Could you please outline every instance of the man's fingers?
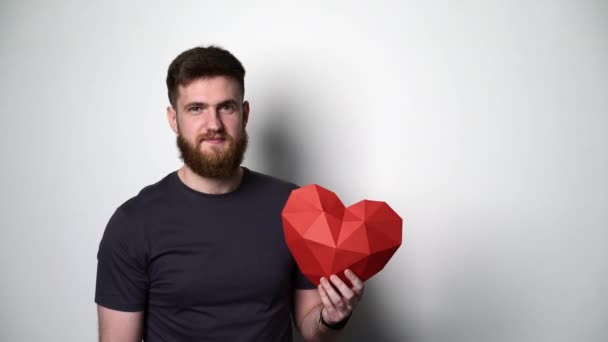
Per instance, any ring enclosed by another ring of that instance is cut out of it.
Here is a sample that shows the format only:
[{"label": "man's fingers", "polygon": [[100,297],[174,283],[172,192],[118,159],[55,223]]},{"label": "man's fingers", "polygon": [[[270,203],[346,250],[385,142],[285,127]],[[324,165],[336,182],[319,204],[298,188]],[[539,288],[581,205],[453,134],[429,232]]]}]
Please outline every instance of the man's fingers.
[{"label": "man's fingers", "polygon": [[332,315],[335,311],[341,315],[346,315],[350,314],[352,310],[359,300],[360,300],[364,290],[364,285],[360,278],[355,275],[351,270],[346,270],[344,273],[345,275],[353,285],[351,289],[342,279],[335,275],[330,276],[330,280],[324,277],[320,278],[319,292],[323,303],[326,308],[328,314]]},{"label": "man's fingers", "polygon": [[333,274],[330,278],[331,281],[336,287],[340,292],[342,296],[343,297],[348,301],[350,301],[353,297],[355,295],[351,289],[337,276]]},{"label": "man's fingers", "polygon": [[352,291],[358,296],[362,295],[364,291],[364,285],[360,278],[356,276],[356,274],[349,269],[347,269],[344,273],[345,273],[345,275],[353,285]]},{"label": "man's fingers", "polygon": [[326,278],[322,277],[320,282],[327,294],[333,305],[337,310],[341,312],[345,310],[345,304],[340,294],[339,295],[336,291]]},{"label": "man's fingers", "polygon": [[318,290],[322,303],[326,309],[326,310],[331,311],[335,311],[335,308],[327,293],[324,288],[324,287],[321,283],[318,287]]}]

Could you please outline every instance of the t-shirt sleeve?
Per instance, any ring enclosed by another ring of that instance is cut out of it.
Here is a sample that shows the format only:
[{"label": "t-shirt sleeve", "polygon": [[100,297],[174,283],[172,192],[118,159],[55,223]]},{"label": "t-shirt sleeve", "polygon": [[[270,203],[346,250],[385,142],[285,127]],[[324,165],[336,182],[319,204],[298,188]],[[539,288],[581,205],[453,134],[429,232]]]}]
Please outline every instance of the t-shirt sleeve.
[{"label": "t-shirt sleeve", "polygon": [[295,289],[314,289],[317,287],[302,273],[297,264],[296,263],[294,270],[294,285]]},{"label": "t-shirt sleeve", "polygon": [[142,227],[130,217],[119,207],[111,218],[107,225],[99,246],[95,298],[95,302],[100,305],[114,310],[134,312],[144,310],[146,304],[148,288],[148,276],[147,272],[148,254]]}]

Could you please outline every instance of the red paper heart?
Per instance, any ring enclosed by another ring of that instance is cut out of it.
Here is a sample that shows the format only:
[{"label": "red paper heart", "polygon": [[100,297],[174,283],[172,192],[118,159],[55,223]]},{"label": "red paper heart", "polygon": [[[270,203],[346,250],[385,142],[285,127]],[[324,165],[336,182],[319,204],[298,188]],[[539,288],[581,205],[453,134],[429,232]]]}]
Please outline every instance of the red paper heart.
[{"label": "red paper heart", "polygon": [[364,200],[346,208],[335,193],[314,184],[294,190],[288,199],[282,213],[283,228],[286,242],[300,269],[314,284],[318,285],[321,277],[328,277],[333,274],[338,275],[347,284],[351,284],[344,276],[343,271],[349,267],[364,282],[382,269],[402,243],[402,218],[384,202]]}]

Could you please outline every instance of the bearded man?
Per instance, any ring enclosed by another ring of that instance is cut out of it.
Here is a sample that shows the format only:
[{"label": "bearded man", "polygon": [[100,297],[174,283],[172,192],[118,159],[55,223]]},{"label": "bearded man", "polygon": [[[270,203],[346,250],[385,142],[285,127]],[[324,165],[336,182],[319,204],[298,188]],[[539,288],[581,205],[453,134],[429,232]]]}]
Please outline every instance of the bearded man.
[{"label": "bearded man", "polygon": [[246,129],[250,111],[249,103],[244,100],[244,67],[231,53],[217,46],[193,48],[180,54],[169,66],[167,80],[169,103],[167,116],[170,127],[177,135],[177,143],[184,165],[119,206],[107,225],[99,247],[95,301],[98,305],[100,341],[265,341],[292,341],[291,319],[306,341],[329,341],[336,338],[363,294],[364,286],[360,279],[348,270],[344,273],[353,286],[347,285],[334,275],[315,288],[302,274],[285,244],[280,213],[290,193],[297,185],[241,167],[248,140]]}]

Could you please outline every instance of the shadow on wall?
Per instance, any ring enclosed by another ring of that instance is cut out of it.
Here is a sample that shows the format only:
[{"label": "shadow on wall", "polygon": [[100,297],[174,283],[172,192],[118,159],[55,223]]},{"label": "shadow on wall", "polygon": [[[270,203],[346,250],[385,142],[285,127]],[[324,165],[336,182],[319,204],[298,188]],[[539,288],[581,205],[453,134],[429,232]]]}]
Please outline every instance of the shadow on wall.
[{"label": "shadow on wall", "polygon": [[[262,148],[262,154],[266,172],[276,177],[300,184],[313,177],[305,174],[310,163],[311,152],[302,151],[296,140],[290,136],[290,132],[297,129],[294,125],[294,120],[288,120],[302,114],[292,109],[284,103],[278,103],[269,109],[266,121],[259,137]],[[394,331],[388,327],[383,319],[387,313],[382,310],[379,295],[380,288],[372,283],[367,284],[366,292],[363,300],[359,305],[339,339],[341,341],[365,342],[370,341],[380,342],[389,341],[409,342],[415,340],[401,336],[396,336]],[[294,341],[303,342],[298,333],[294,333]]]},{"label": "shadow on wall", "polygon": [[262,128],[260,136],[257,137],[260,141],[262,148],[262,154],[266,172],[281,179],[300,184],[303,180],[302,167],[307,164],[302,160],[306,155],[300,152],[297,145],[289,137],[290,130],[287,123],[288,119],[292,113],[287,113],[278,108],[272,108],[269,118]]}]

